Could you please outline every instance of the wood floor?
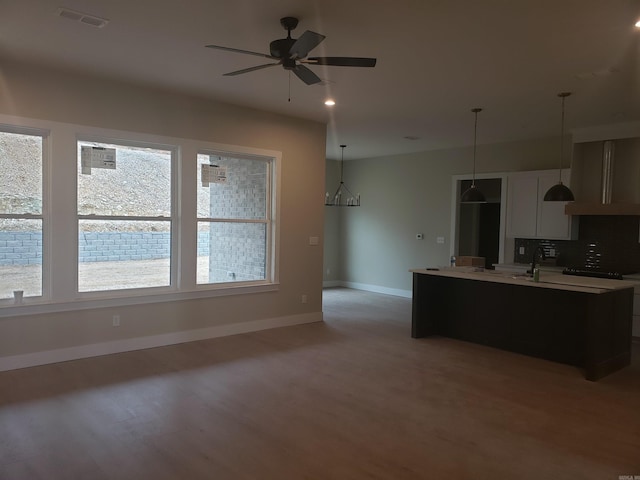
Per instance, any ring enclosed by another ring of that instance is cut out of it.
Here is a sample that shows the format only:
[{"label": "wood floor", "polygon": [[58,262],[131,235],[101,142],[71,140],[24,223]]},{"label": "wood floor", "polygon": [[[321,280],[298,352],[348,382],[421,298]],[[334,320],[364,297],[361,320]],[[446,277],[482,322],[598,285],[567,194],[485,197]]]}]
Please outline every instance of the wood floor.
[{"label": "wood floor", "polygon": [[600,381],[588,382],[576,368],[444,338],[410,339],[411,300],[342,288],[325,290],[325,322],[0,373],[0,480],[74,479],[102,480],[225,479],[518,479],[617,479],[621,475],[640,475],[640,345],[634,344],[633,365]]}]

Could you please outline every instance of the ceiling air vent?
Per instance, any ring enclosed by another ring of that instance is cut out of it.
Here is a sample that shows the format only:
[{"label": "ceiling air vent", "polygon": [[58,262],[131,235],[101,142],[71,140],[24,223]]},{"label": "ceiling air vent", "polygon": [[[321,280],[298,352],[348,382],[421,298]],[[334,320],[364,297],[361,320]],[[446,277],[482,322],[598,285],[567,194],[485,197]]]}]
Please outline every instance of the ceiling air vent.
[{"label": "ceiling air vent", "polygon": [[98,28],[102,28],[108,24],[109,20],[79,12],[75,11],[62,7],[60,7],[57,12],[60,17],[75,21]]}]

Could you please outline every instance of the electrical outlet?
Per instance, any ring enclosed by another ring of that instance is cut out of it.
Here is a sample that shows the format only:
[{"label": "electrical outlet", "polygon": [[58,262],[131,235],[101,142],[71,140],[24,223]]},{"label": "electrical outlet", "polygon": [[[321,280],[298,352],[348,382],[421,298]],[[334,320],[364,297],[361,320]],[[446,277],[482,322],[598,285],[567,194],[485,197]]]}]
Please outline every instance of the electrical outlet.
[{"label": "electrical outlet", "polygon": [[306,304],[308,300],[308,298],[306,294],[303,294],[301,298],[301,302],[302,304]]},{"label": "electrical outlet", "polygon": [[525,253],[525,247],[521,246],[520,248],[519,246],[519,253],[520,255],[524,255]]},{"label": "electrical outlet", "polygon": [[120,315],[113,315],[112,319],[112,323],[113,327],[119,327],[120,325]]},{"label": "electrical outlet", "polygon": [[445,237],[440,236],[436,238],[436,243],[439,244],[444,244],[445,242]]}]

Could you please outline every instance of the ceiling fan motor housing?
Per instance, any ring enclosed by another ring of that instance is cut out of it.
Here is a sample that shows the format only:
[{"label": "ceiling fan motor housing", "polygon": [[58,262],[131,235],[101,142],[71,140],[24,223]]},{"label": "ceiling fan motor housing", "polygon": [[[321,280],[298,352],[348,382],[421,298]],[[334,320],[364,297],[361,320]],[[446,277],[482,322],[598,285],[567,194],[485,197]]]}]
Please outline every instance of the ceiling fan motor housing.
[{"label": "ceiling fan motor housing", "polygon": [[271,56],[281,59],[289,58],[289,53],[296,40],[291,38],[281,39],[275,40],[270,43],[270,52]]},{"label": "ceiling fan motor housing", "polygon": [[284,17],[280,19],[280,22],[283,28],[289,32],[297,27],[299,21],[298,18],[294,17]]}]

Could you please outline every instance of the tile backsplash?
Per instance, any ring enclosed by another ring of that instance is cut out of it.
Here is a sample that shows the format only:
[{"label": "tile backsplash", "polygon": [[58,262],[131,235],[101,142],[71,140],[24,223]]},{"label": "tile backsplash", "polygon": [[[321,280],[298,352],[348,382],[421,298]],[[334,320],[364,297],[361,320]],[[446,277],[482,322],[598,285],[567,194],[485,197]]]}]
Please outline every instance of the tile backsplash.
[{"label": "tile backsplash", "polygon": [[[527,264],[531,262],[534,249],[538,246],[542,246],[548,259],[543,263],[566,267],[604,271],[613,271],[625,274],[640,272],[640,245],[639,241],[640,227],[640,216],[581,216],[579,222],[579,238],[575,240],[550,240],[515,238],[514,262]],[[525,249],[524,253],[520,254],[521,248]]]}]

